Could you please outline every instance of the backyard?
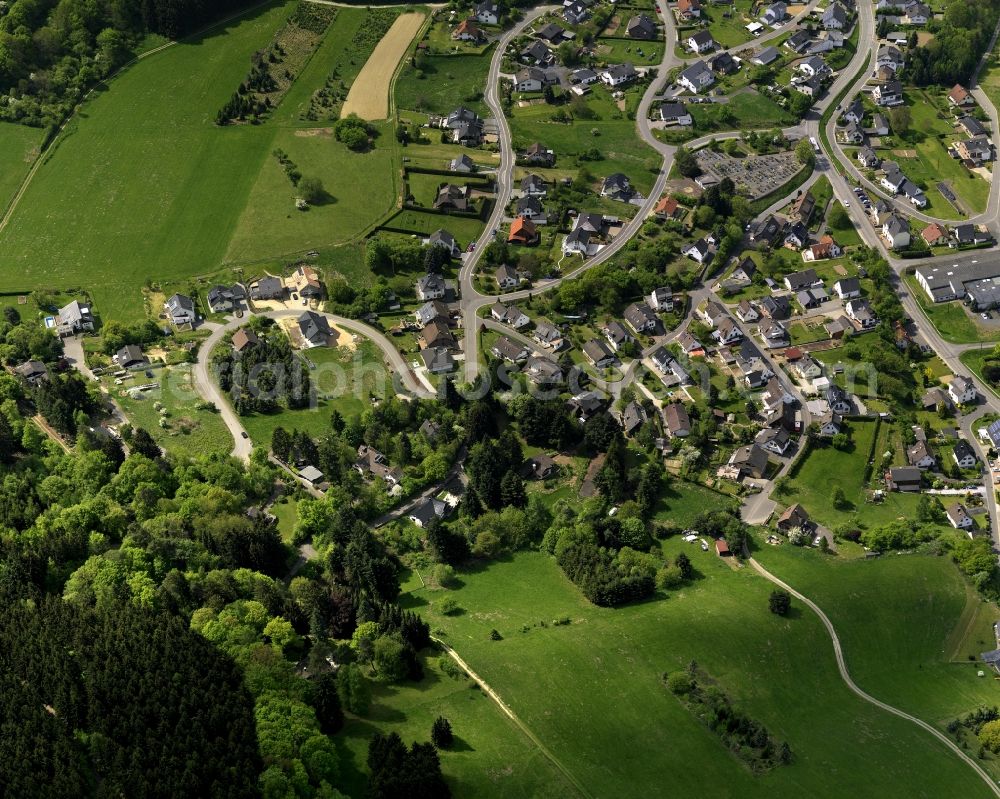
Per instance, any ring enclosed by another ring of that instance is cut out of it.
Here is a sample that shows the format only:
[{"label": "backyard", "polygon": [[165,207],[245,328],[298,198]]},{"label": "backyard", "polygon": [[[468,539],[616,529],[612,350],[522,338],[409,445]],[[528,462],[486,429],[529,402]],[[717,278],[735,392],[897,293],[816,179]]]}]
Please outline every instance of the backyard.
[{"label": "backyard", "polygon": [[904,281],[911,294],[916,298],[922,310],[944,339],[952,343],[975,343],[998,339],[997,332],[986,330],[977,323],[961,302],[955,301],[939,303],[931,303],[923,289],[918,285],[913,275],[905,275]]}]

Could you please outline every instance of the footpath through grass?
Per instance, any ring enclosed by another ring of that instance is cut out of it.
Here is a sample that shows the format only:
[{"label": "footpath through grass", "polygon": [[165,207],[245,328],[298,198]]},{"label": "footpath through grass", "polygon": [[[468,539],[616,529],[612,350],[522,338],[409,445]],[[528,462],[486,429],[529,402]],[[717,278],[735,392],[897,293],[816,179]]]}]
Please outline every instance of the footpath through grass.
[{"label": "footpath through grass", "polygon": [[0,122],[0,216],[5,210],[13,195],[19,187],[35,159],[45,135],[43,130],[4,122]]},{"label": "footpath through grass", "polygon": [[981,664],[970,661],[968,657],[996,647],[990,625],[1000,617],[1000,609],[983,601],[965,581],[949,557],[916,554],[886,555],[875,560],[851,559],[823,554],[808,548],[762,546],[755,555],[764,566],[812,599],[828,614],[838,631],[850,672],[859,685],[876,697],[942,728],[953,718],[973,710],[981,704],[996,705],[1000,700],[1000,685],[993,679],[976,677]]},{"label": "footpath through grass", "polygon": [[[527,552],[462,575],[465,586],[455,592],[417,591],[414,606],[447,634],[447,639],[575,776],[599,796],[660,796],[668,784],[671,796],[801,797],[990,795],[976,775],[925,732],[860,700],[848,691],[837,674],[829,638],[815,615],[798,609],[788,618],[775,617],[766,607],[772,585],[747,569],[736,570],[725,561],[674,538],[664,544],[672,555],[683,548],[703,578],[668,597],[614,610],[590,606],[547,555]],[[715,678],[736,707],[764,725],[777,740],[787,740],[794,754],[793,763],[756,778],[663,687],[662,673],[685,667],[692,660]],[[453,616],[437,615],[432,604],[447,593],[455,597],[463,612]],[[566,617],[571,623],[554,626],[551,621]],[[494,627],[504,640],[489,640]]]}]

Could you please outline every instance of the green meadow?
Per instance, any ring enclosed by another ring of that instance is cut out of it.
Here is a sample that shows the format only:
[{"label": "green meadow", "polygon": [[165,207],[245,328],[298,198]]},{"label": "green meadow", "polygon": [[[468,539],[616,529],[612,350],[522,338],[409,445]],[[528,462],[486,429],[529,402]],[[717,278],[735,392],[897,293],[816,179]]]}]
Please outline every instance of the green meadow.
[{"label": "green meadow", "polygon": [[[446,633],[445,639],[500,696],[565,767],[596,796],[659,796],[669,784],[671,796],[794,797],[990,795],[977,776],[924,731],[857,698],[840,682],[829,638],[816,616],[797,608],[787,619],[769,613],[766,602],[773,586],[747,568],[738,568],[675,538],[664,544],[671,555],[684,548],[701,578],[666,597],[617,609],[590,606],[547,555],[526,552],[460,575],[465,585],[451,592],[417,589],[408,602]],[[767,727],[774,739],[787,740],[794,754],[792,763],[756,777],[664,688],[662,674],[685,667],[693,660],[717,681],[736,707]],[[434,603],[450,593],[463,611],[450,617],[435,613]],[[895,641],[905,634],[905,620],[900,619]],[[494,628],[503,640],[490,640]],[[571,623],[556,625],[552,621],[565,618]]]},{"label": "green meadow", "polygon": [[0,122],[0,216],[5,209],[22,182],[35,159],[45,134],[41,129],[12,124]]}]

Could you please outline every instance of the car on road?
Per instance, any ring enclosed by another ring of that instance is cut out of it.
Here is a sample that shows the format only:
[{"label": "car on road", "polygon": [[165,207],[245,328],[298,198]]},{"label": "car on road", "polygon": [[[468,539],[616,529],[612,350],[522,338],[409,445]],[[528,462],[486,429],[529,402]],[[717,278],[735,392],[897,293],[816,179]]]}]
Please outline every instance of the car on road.
[{"label": "car on road", "polygon": [[249,437],[247,432],[246,431],[242,431],[241,433],[241,437],[244,439],[248,439]]},{"label": "car on road", "polygon": [[988,312],[982,312],[981,314],[981,318],[985,320],[991,319],[992,315]]},{"label": "car on road", "polygon": [[845,201],[843,204],[844,208],[850,208],[851,206],[850,202],[849,201]]}]

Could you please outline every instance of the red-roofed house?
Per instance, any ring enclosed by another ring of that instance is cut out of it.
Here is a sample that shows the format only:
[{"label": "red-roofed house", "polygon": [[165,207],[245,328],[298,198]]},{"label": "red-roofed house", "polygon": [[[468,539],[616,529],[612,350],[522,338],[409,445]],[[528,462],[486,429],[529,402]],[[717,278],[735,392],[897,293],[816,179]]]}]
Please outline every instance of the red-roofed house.
[{"label": "red-roofed house", "polygon": [[675,218],[679,208],[679,204],[677,200],[670,196],[666,196],[658,202],[654,209],[654,214],[661,219]]},{"label": "red-roofed house", "polygon": [[931,223],[921,231],[921,237],[928,246],[934,246],[946,243],[948,239],[948,233],[944,228],[936,223]]},{"label": "red-roofed house", "polygon": [[949,102],[952,106],[963,107],[975,104],[975,100],[969,92],[960,84],[956,84],[950,91],[948,95]]},{"label": "red-roofed house", "polygon": [[522,217],[518,217],[512,222],[510,232],[508,236],[508,242],[525,245],[536,243],[538,239],[538,233],[535,224],[528,219]]}]

